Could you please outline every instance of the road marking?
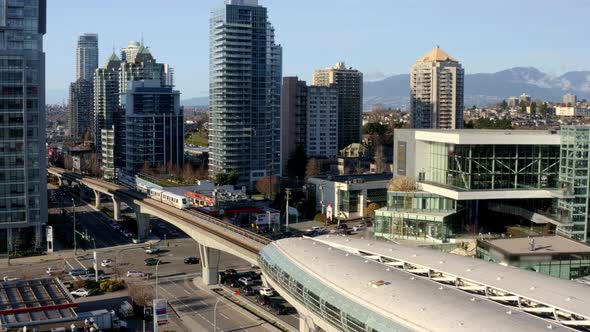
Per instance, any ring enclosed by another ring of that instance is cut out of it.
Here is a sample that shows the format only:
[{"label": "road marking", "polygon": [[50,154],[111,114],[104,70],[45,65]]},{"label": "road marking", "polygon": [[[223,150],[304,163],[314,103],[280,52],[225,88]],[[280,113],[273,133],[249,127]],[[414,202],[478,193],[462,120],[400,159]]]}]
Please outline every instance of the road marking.
[{"label": "road marking", "polygon": [[69,269],[74,269],[74,266],[73,268],[72,263],[71,265],[67,259],[64,259],[65,263],[71,268]]},{"label": "road marking", "polygon": [[230,320],[230,318],[224,314],[222,313],[220,313],[220,316],[224,317],[225,319]]},{"label": "road marking", "polygon": [[204,306],[208,306],[208,305],[205,301],[201,300],[200,301]]},{"label": "road marking", "polygon": [[189,290],[183,289],[185,293],[189,294],[190,296],[191,292],[187,291]]},{"label": "road marking", "polygon": [[79,261],[77,257],[74,258],[77,263],[84,269],[86,269],[86,266]]}]

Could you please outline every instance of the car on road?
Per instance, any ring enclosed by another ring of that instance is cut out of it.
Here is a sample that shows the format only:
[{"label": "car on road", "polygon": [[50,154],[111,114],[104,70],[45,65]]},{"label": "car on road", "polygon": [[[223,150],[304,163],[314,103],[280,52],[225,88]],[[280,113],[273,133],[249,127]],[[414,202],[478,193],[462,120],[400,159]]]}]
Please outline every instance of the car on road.
[{"label": "car on road", "polygon": [[266,306],[271,304],[271,301],[269,297],[267,296],[262,295],[258,295],[256,298],[256,302],[261,305]]},{"label": "car on road", "polygon": [[64,270],[53,267],[47,267],[46,271],[47,272],[45,273],[50,275],[63,272],[63,271]]},{"label": "car on road", "polygon": [[359,224],[353,227],[353,231],[357,232],[363,230],[367,229],[366,228],[366,225],[364,223],[360,223],[362,224]]},{"label": "car on road", "polygon": [[254,271],[249,271],[245,272],[241,275],[243,276],[252,278],[254,280],[260,279],[261,275],[261,274]]},{"label": "car on road", "polygon": [[141,271],[133,270],[129,270],[126,275],[129,278],[143,278],[147,276],[147,274]]},{"label": "car on road", "polygon": [[156,258],[148,258],[144,260],[144,264],[147,266],[159,265],[158,264],[160,263],[160,259]]},{"label": "car on road", "polygon": [[284,305],[277,303],[271,303],[270,306],[270,310],[273,314],[278,315],[283,315],[287,314],[287,309]]},{"label": "car on road", "polygon": [[159,252],[160,252],[161,249],[159,247],[155,246],[151,247],[149,247],[145,249],[145,252],[148,254],[155,254]]},{"label": "car on road", "polygon": [[[85,275],[85,280],[91,281],[96,280],[96,277],[94,273],[90,273]],[[103,274],[100,274],[99,272],[98,280],[104,280],[109,278]]]},{"label": "car on road", "polygon": [[124,231],[122,231],[122,235],[127,238],[132,238],[133,236],[134,235],[130,232],[126,230]]},{"label": "car on road", "polygon": [[262,287],[264,288],[260,288],[259,291],[260,295],[266,296],[270,296],[269,297],[274,295],[274,290],[272,288]]},{"label": "car on road", "polygon": [[81,276],[86,274],[88,270],[79,268],[80,269],[73,269],[69,271],[69,275],[72,276]]},{"label": "car on road", "polygon": [[252,278],[248,277],[242,277],[238,279],[239,283],[243,284],[241,285],[249,286],[253,285],[253,281]]},{"label": "car on road", "polygon": [[78,297],[85,297],[89,295],[90,295],[90,291],[88,289],[84,288],[80,288],[76,290],[70,292],[71,295]]},{"label": "car on road", "polygon": [[192,256],[184,259],[184,264],[198,264],[200,263],[200,259],[196,257]]},{"label": "car on road", "polygon": [[109,259],[104,259],[106,260],[102,260],[101,265],[101,267],[112,267],[113,263],[113,261]]},{"label": "car on road", "polygon": [[229,268],[231,269],[226,269],[225,272],[225,274],[230,275],[237,275],[237,271],[234,269]]}]

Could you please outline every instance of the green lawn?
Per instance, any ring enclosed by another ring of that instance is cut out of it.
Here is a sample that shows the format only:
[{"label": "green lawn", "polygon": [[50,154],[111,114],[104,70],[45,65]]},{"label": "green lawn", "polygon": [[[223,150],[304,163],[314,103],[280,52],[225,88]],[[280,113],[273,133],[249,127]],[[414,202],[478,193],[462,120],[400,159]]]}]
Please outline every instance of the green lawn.
[{"label": "green lawn", "polygon": [[186,136],[185,142],[186,144],[190,144],[198,146],[208,146],[208,135],[206,130],[199,130],[201,131],[191,132]]}]

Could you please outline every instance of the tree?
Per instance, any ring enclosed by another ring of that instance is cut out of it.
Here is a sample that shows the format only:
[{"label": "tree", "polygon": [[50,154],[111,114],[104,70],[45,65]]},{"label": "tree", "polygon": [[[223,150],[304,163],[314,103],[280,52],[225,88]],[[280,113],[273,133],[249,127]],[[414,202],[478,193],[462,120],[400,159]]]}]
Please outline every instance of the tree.
[{"label": "tree", "polygon": [[506,100],[505,99],[503,100],[502,101],[500,105],[501,109],[504,110],[508,109],[508,104]]},{"label": "tree", "polygon": [[279,185],[279,178],[276,176],[267,176],[259,179],[257,181],[255,185],[256,189],[267,198],[269,198],[269,200],[274,192],[274,194],[278,193]]},{"label": "tree", "polygon": [[308,177],[312,177],[320,175],[320,167],[319,163],[315,158],[311,158],[307,163],[305,171],[305,176]]},{"label": "tree", "polygon": [[367,217],[374,218],[375,214],[375,210],[379,209],[380,207],[381,206],[377,203],[373,202],[369,204],[365,210],[365,216]]},{"label": "tree", "polygon": [[418,188],[417,187],[415,180],[411,178],[403,176],[399,176],[401,177],[396,177],[391,180],[390,180],[388,188],[389,191],[398,191],[402,192],[407,191],[414,191]]},{"label": "tree", "polygon": [[88,142],[93,140],[93,133],[91,129],[89,129],[83,134],[82,139],[83,142]]},{"label": "tree", "polygon": [[153,174],[153,169],[152,169],[149,161],[145,160],[141,169],[140,172],[146,175],[150,175]]},{"label": "tree", "polygon": [[134,282],[128,284],[128,292],[134,303],[143,306],[150,305],[153,299],[154,290],[151,285],[150,285],[145,282]]},{"label": "tree", "polygon": [[487,118],[480,118],[478,119],[477,119],[474,125],[475,130],[476,129],[511,129],[512,125],[511,120],[507,119],[499,119],[491,120]]},{"label": "tree", "polygon": [[375,158],[375,172],[379,174],[385,172],[386,170],[387,163],[383,150],[383,146],[379,144],[376,148],[375,155],[374,160]]},{"label": "tree", "polygon": [[238,183],[239,179],[239,175],[235,169],[233,169],[229,172],[228,177],[228,184],[230,184],[234,186]]},{"label": "tree", "polygon": [[290,155],[288,161],[287,159],[287,164],[286,168],[288,177],[292,178],[299,177],[303,178],[305,174],[305,170],[307,161],[307,158],[304,147],[301,145],[297,145],[294,152]]},{"label": "tree", "polygon": [[370,135],[378,135],[380,136],[386,134],[388,130],[388,125],[386,124],[382,124],[378,122],[372,122],[365,124],[363,127],[363,134]]},{"label": "tree", "polygon": [[156,168],[156,175],[164,175],[166,172],[166,167],[163,163],[159,162]]},{"label": "tree", "polygon": [[229,184],[229,178],[227,173],[217,173],[215,177],[215,181],[214,181],[216,186],[221,186]]},{"label": "tree", "polygon": [[527,107],[527,103],[523,100],[524,101],[520,101],[520,112],[522,113],[526,113]]},{"label": "tree", "polygon": [[91,176],[98,177],[102,176],[102,170],[100,166],[100,161],[97,153],[93,153],[89,159],[85,166],[85,171],[91,175]]},{"label": "tree", "polygon": [[73,160],[71,156],[70,155],[66,155],[64,158],[64,168],[68,170],[72,170],[73,168]]},{"label": "tree", "polygon": [[536,114],[537,103],[536,102],[532,102],[530,106],[531,113],[532,115]]}]

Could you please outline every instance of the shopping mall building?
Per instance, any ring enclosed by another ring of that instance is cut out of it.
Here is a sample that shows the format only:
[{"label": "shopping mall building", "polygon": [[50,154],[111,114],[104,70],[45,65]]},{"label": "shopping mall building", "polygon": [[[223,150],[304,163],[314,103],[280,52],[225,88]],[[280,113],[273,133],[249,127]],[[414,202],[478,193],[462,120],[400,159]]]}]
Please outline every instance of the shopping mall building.
[{"label": "shopping mall building", "polygon": [[547,225],[546,229],[554,230],[558,234],[586,242],[588,233],[588,199],[590,127],[565,126],[559,131],[527,130],[440,130],[396,129],[394,141],[394,178],[406,177],[415,181],[415,188],[389,188],[387,206],[376,211],[375,235],[387,238],[412,238],[435,242],[446,241],[464,233],[495,232],[501,233],[512,223],[529,223],[533,225]]}]

